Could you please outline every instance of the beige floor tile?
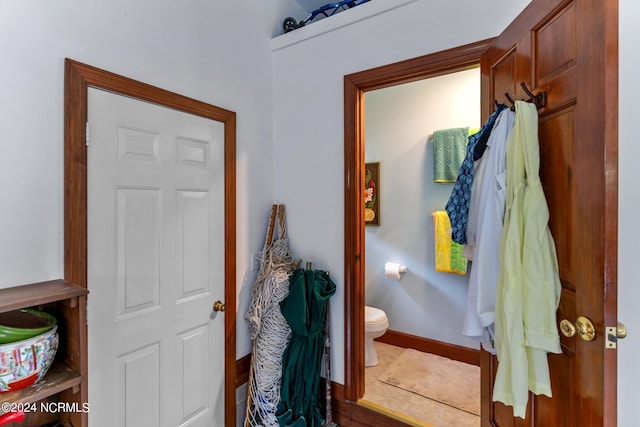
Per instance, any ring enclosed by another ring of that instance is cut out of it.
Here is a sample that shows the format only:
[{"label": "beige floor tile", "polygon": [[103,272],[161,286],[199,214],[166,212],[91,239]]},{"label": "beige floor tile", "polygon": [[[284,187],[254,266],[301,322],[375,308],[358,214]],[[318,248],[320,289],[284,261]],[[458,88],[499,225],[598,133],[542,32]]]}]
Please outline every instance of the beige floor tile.
[{"label": "beige floor tile", "polygon": [[365,390],[364,399],[375,404],[417,420],[433,427],[480,427],[480,417],[437,402],[419,395],[379,381],[378,377],[403,350],[402,348],[375,341],[376,350],[380,361],[378,365],[365,368]]}]

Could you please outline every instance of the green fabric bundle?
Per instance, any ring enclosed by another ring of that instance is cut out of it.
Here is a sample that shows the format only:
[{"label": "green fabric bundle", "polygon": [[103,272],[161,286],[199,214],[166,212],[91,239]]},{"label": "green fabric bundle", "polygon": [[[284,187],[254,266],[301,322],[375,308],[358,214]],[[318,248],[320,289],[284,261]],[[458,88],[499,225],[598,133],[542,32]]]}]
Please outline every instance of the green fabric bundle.
[{"label": "green fabric bundle", "polygon": [[320,270],[296,269],[289,277],[290,286],[288,295],[280,304],[281,311],[292,330],[292,337],[283,356],[283,370],[280,400],[276,414],[280,426],[313,427],[320,427],[324,421],[322,410],[324,393],[320,393],[320,381],[321,367],[324,348],[324,327],[328,300],[336,291],[336,285],[330,278],[328,273]]}]

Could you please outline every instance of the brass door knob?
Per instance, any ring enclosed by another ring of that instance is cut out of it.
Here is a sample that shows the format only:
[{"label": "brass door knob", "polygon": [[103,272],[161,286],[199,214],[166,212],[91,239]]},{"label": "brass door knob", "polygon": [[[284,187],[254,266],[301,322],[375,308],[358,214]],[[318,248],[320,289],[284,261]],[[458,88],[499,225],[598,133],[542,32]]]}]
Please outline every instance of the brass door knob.
[{"label": "brass door knob", "polygon": [[625,325],[618,321],[617,326],[613,327],[605,327],[606,338],[606,342],[605,346],[609,349],[613,349],[617,348],[617,341],[626,337],[627,335],[627,329]]},{"label": "brass door knob", "polygon": [[626,326],[620,322],[617,323],[616,333],[616,337],[619,339],[624,339],[627,335],[628,332]]},{"label": "brass door knob", "polygon": [[576,326],[578,334],[583,340],[588,341],[592,341],[595,337],[595,332],[596,334],[595,328],[592,322],[588,318],[583,316],[579,316],[576,321]]},{"label": "brass door knob", "polygon": [[563,335],[567,337],[572,337],[577,333],[583,340],[588,341],[592,341],[595,337],[596,331],[594,326],[592,322],[587,317],[583,316],[579,316],[576,320],[575,324],[570,321],[566,319],[562,319],[560,323],[560,330]]},{"label": "brass door knob", "polygon": [[562,319],[560,323],[560,330],[563,335],[567,337],[572,337],[576,334],[576,329],[573,323],[566,319]]},{"label": "brass door knob", "polygon": [[224,312],[226,309],[226,304],[219,300],[218,300],[214,302],[213,306],[213,310],[217,312]]}]

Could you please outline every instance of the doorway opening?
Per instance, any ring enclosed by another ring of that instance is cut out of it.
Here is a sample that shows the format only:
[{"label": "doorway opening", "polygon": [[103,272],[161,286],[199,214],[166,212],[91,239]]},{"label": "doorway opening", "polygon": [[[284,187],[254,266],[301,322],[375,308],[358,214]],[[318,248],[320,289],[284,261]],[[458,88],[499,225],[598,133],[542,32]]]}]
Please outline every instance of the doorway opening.
[{"label": "doorway opening", "polygon": [[[365,211],[365,314],[373,307],[385,313],[389,323],[389,329],[372,344],[378,356],[371,352],[371,344],[365,344],[365,391],[362,402],[372,403],[419,421],[435,425],[480,426],[480,377],[478,341],[462,334],[467,310],[468,276],[465,262],[455,274],[437,269],[435,263],[435,238],[432,214],[443,210],[451,194],[458,168],[457,164],[443,177],[435,172],[444,166],[435,150],[434,134],[453,131],[457,135],[459,152],[463,157],[466,136],[480,128],[480,64],[474,68],[377,90],[365,92],[365,171],[368,194],[377,209],[371,208],[379,221],[370,221],[371,212]],[[406,266],[408,271],[397,278],[385,274],[385,264],[391,261]],[[380,362],[373,367],[372,358]]]},{"label": "doorway opening", "polygon": [[[365,185],[365,94],[370,91],[413,82],[456,72],[477,68],[481,55],[493,40],[485,40],[479,42],[401,62],[345,76],[344,82],[345,90],[344,110],[345,116],[345,283],[346,290],[345,295],[345,399],[357,402],[363,398],[365,391],[365,365],[364,328],[365,288],[365,214],[363,205]],[[375,412],[376,408],[368,408]]]}]

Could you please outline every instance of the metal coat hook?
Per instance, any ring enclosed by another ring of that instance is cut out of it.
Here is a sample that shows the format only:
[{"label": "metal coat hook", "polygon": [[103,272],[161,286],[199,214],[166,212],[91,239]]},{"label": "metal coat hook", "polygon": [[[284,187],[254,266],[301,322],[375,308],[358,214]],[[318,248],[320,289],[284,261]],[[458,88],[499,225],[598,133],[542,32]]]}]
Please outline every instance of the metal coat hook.
[{"label": "metal coat hook", "polygon": [[[520,85],[524,91],[529,97],[529,98],[523,101],[530,102],[536,105],[536,109],[540,109],[546,106],[546,92],[540,92],[537,94],[535,94],[527,87],[524,81],[520,83]],[[512,104],[511,109],[512,111],[515,107],[515,101],[508,92],[505,92],[504,96]],[[495,104],[497,102],[494,100]]]},{"label": "metal coat hook", "polygon": [[515,101],[510,95],[508,92],[505,92],[505,96],[509,102],[510,102],[512,106],[511,105],[512,110],[515,106]]},{"label": "metal coat hook", "polygon": [[542,108],[546,106],[546,92],[540,92],[537,94],[532,93],[526,85],[524,81],[520,83],[522,88],[529,97],[528,102],[532,102],[536,105],[537,109]]}]

